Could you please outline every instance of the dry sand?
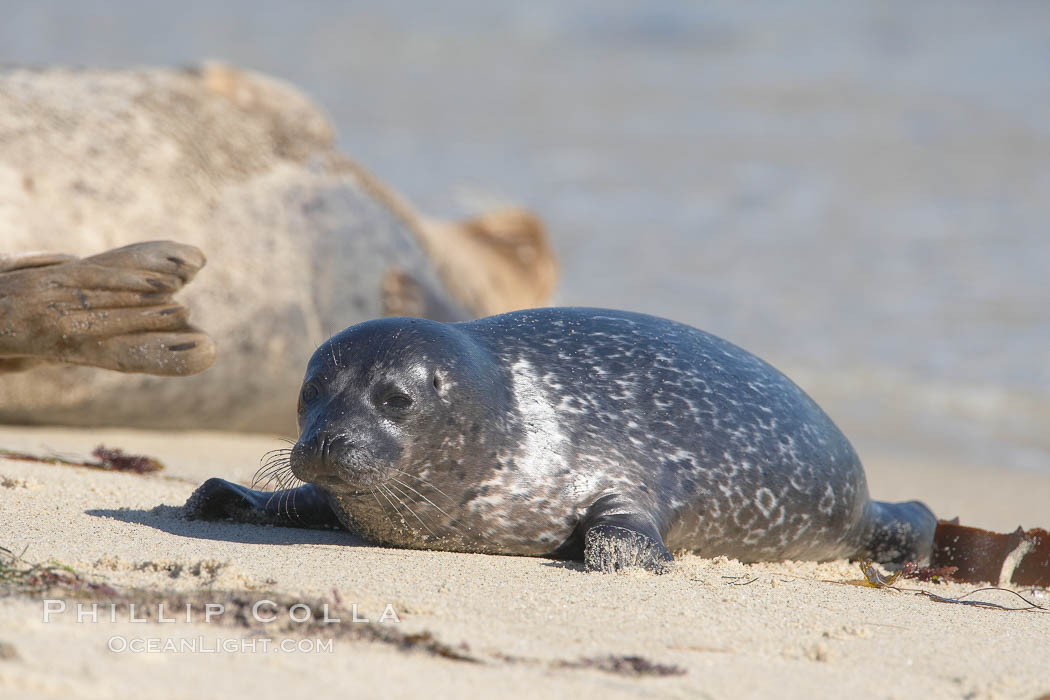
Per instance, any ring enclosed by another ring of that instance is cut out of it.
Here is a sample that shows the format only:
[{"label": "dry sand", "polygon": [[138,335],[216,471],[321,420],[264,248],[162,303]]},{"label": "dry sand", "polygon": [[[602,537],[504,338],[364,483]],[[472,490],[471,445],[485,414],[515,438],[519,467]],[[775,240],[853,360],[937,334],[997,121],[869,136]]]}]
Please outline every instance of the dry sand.
[{"label": "dry sand", "polygon": [[[584,573],[578,565],[541,559],[394,550],[362,546],[345,533],[183,521],[176,510],[201,480],[214,475],[248,482],[265,450],[283,445],[278,439],[219,433],[177,433],[1,427],[0,448],[85,457],[99,444],[158,457],[168,469],[146,476],[0,459],[0,543],[35,563],[53,559],[114,587],[187,592],[218,602],[231,589],[254,601],[284,595],[301,601],[334,596],[395,636],[427,632],[453,651],[476,661],[453,660],[428,651],[351,638],[349,618],[313,634],[271,633],[256,624],[255,634],[280,639],[332,641],[331,652],[252,652],[114,653],[126,639],[188,639],[212,649],[226,640],[248,639],[253,631],[192,616],[194,622],[134,623],[122,609],[112,623],[104,607],[97,622],[76,620],[75,601],[45,624],[43,601],[19,596],[0,598],[0,697],[299,697],[766,697],[1035,698],[1050,691],[1050,613],[1001,611],[938,603],[911,593],[834,584],[860,576],[849,562],[753,564],[685,555],[670,575]],[[944,465],[903,463],[868,456],[871,490],[877,498],[922,498],[941,515],[961,514],[965,523],[1002,529],[1046,524],[1050,475],[957,470]],[[577,666],[608,657],[638,656],[682,673],[633,675]],[[977,586],[920,584],[942,596],[960,596]],[[977,597],[1006,605],[1021,603],[1009,594],[991,592]],[[1029,592],[1026,597],[1050,608],[1046,592]],[[400,621],[377,621],[389,604]]]}]

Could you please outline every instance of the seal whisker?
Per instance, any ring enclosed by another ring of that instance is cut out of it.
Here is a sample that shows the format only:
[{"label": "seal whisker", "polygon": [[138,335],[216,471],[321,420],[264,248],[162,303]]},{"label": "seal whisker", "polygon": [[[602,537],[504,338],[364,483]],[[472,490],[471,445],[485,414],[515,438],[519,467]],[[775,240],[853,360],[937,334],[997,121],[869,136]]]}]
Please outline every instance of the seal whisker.
[{"label": "seal whisker", "polygon": [[281,450],[268,452],[260,459],[260,465],[265,466],[276,462],[289,460],[291,452],[290,450]]},{"label": "seal whisker", "polygon": [[377,503],[380,507],[380,511],[386,516],[386,508],[379,499],[375,492],[376,488],[374,487],[368,491],[375,499]]},{"label": "seal whisker", "polygon": [[[396,472],[415,479],[425,486],[432,489],[454,503],[455,501],[453,498],[429,481],[418,476],[401,469],[395,469]],[[398,482],[406,487],[408,486],[402,482]]]},{"label": "seal whisker", "polygon": [[[279,490],[273,490],[264,505],[264,510],[269,508],[270,504],[273,503],[274,499],[278,498]],[[279,508],[277,510],[279,514],[279,512]],[[279,501],[278,502],[279,507]]]},{"label": "seal whisker", "polygon": [[434,508],[451,520],[450,524],[457,524],[460,522],[448,513],[435,504],[427,497],[415,489],[395,477],[391,477],[391,479],[399,484],[403,487],[408,489],[416,494]]},{"label": "seal whisker", "polygon": [[279,515],[282,495],[283,474],[275,473],[266,481],[263,488],[269,487],[272,482],[274,486],[271,493],[265,504],[265,508],[269,508],[270,504],[273,503],[275,498],[277,499],[276,510]]},{"label": "seal whisker", "polygon": [[[280,516],[283,508],[285,518],[297,520],[302,519],[295,507],[296,488],[304,483],[288,469],[282,469],[271,472],[259,490],[265,491],[271,484],[274,486],[263,508],[269,508],[277,498],[275,512]],[[255,489],[255,481],[251,487]]]},{"label": "seal whisker", "polygon": [[275,474],[270,476],[266,480],[259,484],[253,483],[252,488],[263,491],[276,491],[275,483],[279,476]]},{"label": "seal whisker", "polygon": [[334,344],[329,339],[326,344],[328,344],[334,367],[338,370],[340,366],[334,350]]},{"label": "seal whisker", "polygon": [[279,489],[278,511],[279,513],[283,509],[284,516],[291,521],[293,518],[291,506],[291,502],[294,491],[287,488],[287,479],[282,479],[280,490]]},{"label": "seal whisker", "polygon": [[290,457],[276,457],[262,464],[257,473],[265,473],[290,466]]},{"label": "seal whisker", "polygon": [[298,488],[303,483],[293,474],[290,471],[282,473],[283,480],[282,487],[286,515],[289,519],[302,520],[296,506],[296,500],[298,492]]},{"label": "seal whisker", "polygon": [[283,476],[285,472],[285,468],[278,468],[263,474],[258,474],[253,479],[251,487],[261,490],[270,490],[271,485],[280,480]]},{"label": "seal whisker", "polygon": [[[399,502],[411,513],[430,534],[433,538],[438,539],[437,535],[412,508],[410,504],[405,500],[398,498]],[[388,489],[396,489],[399,494],[407,500],[407,495],[399,488],[395,486],[387,486]]]},{"label": "seal whisker", "polygon": [[[433,538],[437,539],[437,535],[431,529],[412,509],[410,505],[403,500],[403,499],[393,492],[389,486],[384,485],[379,488],[384,490],[388,495],[392,497],[414,517],[415,517]],[[411,527],[407,524],[402,515],[402,523],[407,527]],[[399,516],[400,514],[400,510],[398,510]]]},{"label": "seal whisker", "polygon": [[280,459],[275,459],[262,465],[256,473],[263,475],[285,470],[290,467],[290,461],[287,457]]},{"label": "seal whisker", "polygon": [[284,499],[286,516],[290,519],[301,520],[301,518],[296,507],[296,502],[297,490],[293,488],[285,491]]},{"label": "seal whisker", "polygon": [[276,466],[282,465],[286,465],[291,461],[286,457],[284,458],[274,458],[262,463],[256,473],[264,473]]},{"label": "seal whisker", "polygon": [[266,459],[260,468],[256,471],[252,481],[252,488],[256,488],[260,483],[264,485],[260,488],[264,488],[272,482],[280,475],[286,472],[290,473],[290,456],[285,454],[277,454]]},{"label": "seal whisker", "polygon": [[284,472],[282,472],[278,475],[277,482],[277,489],[274,491],[277,496],[277,512],[280,514],[283,510],[285,517],[290,517],[287,508],[288,492],[286,488],[286,476]]},{"label": "seal whisker", "polygon": [[379,492],[388,502],[401,521],[401,523],[407,527],[407,523],[404,518],[401,512],[393,502],[390,498],[389,493],[381,484],[376,488],[378,488]]}]

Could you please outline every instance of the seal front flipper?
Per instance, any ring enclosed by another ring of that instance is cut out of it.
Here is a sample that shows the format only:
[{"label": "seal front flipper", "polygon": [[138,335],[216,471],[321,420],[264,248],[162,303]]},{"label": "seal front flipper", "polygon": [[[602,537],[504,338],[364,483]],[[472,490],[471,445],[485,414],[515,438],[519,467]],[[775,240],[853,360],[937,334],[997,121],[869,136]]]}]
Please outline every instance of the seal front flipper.
[{"label": "seal front flipper", "polygon": [[213,520],[232,519],[237,522],[316,528],[325,527],[342,528],[323,493],[315,486],[308,484],[298,488],[272,492],[254,490],[217,478],[211,478],[202,484],[189,498],[184,507],[184,514],[191,519]]},{"label": "seal front flipper", "polygon": [[584,563],[588,570],[607,572],[612,572],[631,567],[640,567],[655,573],[666,573],[675,559],[664,545],[658,529],[652,517],[644,513],[642,509],[626,499],[613,495],[607,495],[599,499],[588,511],[580,525],[584,543]]}]

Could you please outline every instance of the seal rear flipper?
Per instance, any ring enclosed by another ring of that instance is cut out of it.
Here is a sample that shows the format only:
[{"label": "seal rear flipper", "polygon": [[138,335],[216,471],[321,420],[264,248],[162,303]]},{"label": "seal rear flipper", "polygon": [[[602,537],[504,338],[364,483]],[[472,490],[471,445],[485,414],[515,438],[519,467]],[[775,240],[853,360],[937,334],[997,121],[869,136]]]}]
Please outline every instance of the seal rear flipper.
[{"label": "seal rear flipper", "polygon": [[195,276],[205,263],[204,255],[195,247],[168,241],[150,241],[115,249],[82,260],[61,255],[0,256],[0,322],[5,330],[0,335],[0,372],[21,371],[41,362],[56,362],[128,372],[181,377],[202,372],[212,365],[216,356],[216,344],[206,333],[188,324],[189,310],[170,298]]},{"label": "seal rear flipper", "polygon": [[922,565],[929,562],[932,551],[937,519],[926,505],[918,501],[895,503],[872,501],[868,504],[869,512],[869,525],[865,547],[859,555],[883,563],[901,563],[912,560]]},{"label": "seal rear flipper", "polygon": [[612,572],[631,567],[639,567],[655,573],[666,573],[675,559],[665,546],[654,522],[637,507],[632,507],[617,496],[603,496],[591,507],[580,525],[580,530],[583,534],[583,555],[585,566],[592,571]]},{"label": "seal rear flipper", "polygon": [[586,531],[584,549],[584,561],[588,570],[607,572],[613,572],[632,567],[639,567],[655,573],[666,573],[674,561],[673,556],[660,541],[631,528],[605,523],[590,528]]},{"label": "seal rear flipper", "polygon": [[298,488],[271,492],[254,490],[217,478],[211,478],[202,484],[189,498],[184,506],[184,514],[191,519],[213,520],[230,519],[241,522],[312,528],[329,527],[338,528],[342,527],[324,495],[315,486],[308,484]]}]

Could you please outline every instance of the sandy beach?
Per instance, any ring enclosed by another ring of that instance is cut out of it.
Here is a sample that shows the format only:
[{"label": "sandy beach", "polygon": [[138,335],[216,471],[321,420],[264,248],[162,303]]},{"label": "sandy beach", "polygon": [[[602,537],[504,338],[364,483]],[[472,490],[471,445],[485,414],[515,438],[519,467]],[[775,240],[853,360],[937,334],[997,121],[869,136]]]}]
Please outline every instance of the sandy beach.
[{"label": "sandy beach", "polygon": [[[371,697],[547,696],[552,697],[912,697],[1035,698],[1050,691],[1050,612],[1008,612],[935,602],[912,591],[922,589],[943,597],[960,597],[979,586],[906,582],[898,592],[842,584],[861,576],[850,562],[751,564],[685,555],[669,575],[586,573],[579,564],[541,559],[395,550],[365,546],[346,533],[185,521],[178,508],[199,482],[212,475],[248,482],[264,452],[284,444],[276,438],[215,433],[172,433],[8,427],[0,429],[0,443],[5,449],[86,459],[98,444],[157,457],[167,469],[146,475],[0,459],[2,545],[35,563],[53,560],[120,592],[151,591],[134,616],[124,608],[77,620],[77,599],[59,594],[51,603],[25,596],[0,598],[0,694],[12,697],[125,697],[148,684],[151,697],[287,697],[293,687],[297,695]],[[921,497],[942,514],[960,514],[965,523],[1000,528],[1043,523],[1050,476],[897,463],[872,456],[867,460],[872,492],[879,498]],[[344,617],[329,627],[238,625],[226,613],[207,621],[196,606],[186,623],[182,601],[222,603],[229,590],[252,602],[275,600],[259,614],[288,624],[286,606],[299,601],[320,618],[319,600],[338,601],[368,623]],[[1017,596],[991,590],[972,597],[1010,607],[1024,605]],[[133,652],[174,640],[190,640],[182,652]],[[292,640],[292,652],[261,648],[259,639]],[[174,622],[156,622],[156,602],[166,600]],[[1050,608],[1045,591],[1025,591],[1026,599]],[[212,653],[228,642],[236,650]]]}]

